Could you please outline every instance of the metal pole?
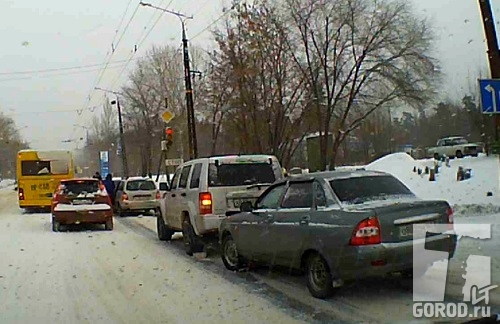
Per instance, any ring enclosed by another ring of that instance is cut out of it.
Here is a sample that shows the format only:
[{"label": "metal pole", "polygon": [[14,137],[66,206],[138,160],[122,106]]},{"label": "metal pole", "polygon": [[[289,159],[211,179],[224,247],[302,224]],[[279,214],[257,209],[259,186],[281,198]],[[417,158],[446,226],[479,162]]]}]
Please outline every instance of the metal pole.
[{"label": "metal pole", "polygon": [[118,95],[116,98],[118,112],[119,122],[120,141],[121,147],[121,155],[122,163],[123,175],[126,179],[128,176],[128,167],[126,153],[126,149],[124,137],[124,132],[122,118],[121,107],[120,105]]},{"label": "metal pole", "polygon": [[[497,38],[495,28],[495,20],[494,22],[490,1],[488,0],[479,0],[479,4],[487,43],[488,50],[487,50],[490,68],[491,75],[492,79],[500,79],[500,52]],[[495,122],[495,138],[497,142],[500,140],[500,114],[494,114]]]},{"label": "metal pole", "polygon": [[185,88],[186,86],[186,100],[187,114],[188,126],[189,152],[190,159],[194,159],[198,157],[197,148],[197,142],[196,127],[194,111],[193,93],[191,80],[190,59],[189,61],[188,41],[186,35],[184,22],[181,20],[182,26],[182,38],[184,58]]}]

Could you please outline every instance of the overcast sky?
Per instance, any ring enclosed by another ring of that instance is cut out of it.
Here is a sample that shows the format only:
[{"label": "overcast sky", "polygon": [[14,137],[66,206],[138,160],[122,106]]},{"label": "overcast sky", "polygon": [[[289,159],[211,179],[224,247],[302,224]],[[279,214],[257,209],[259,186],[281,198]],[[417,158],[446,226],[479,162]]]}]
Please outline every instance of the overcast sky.
[{"label": "overcast sky", "polygon": [[[96,84],[101,66],[109,57],[113,38],[116,49],[106,70],[97,86],[117,90],[126,79],[127,73],[134,65],[134,59],[140,57],[153,44],[163,44],[180,45],[180,25],[176,17],[166,14],[161,17],[155,27],[151,29],[161,12],[147,7],[137,7],[139,0],[97,0],[75,1],[51,0],[3,0],[0,17],[3,27],[0,31],[0,111],[14,118],[23,136],[36,149],[73,149],[76,143],[62,144],[63,140],[85,137],[85,130],[73,124],[87,125],[94,114],[99,114],[104,99],[101,91],[91,91]],[[487,71],[486,50],[477,0],[414,0],[417,12],[427,16],[434,25],[438,37],[435,56],[440,60],[446,77],[441,89],[442,97],[460,98],[474,84],[480,70]],[[188,37],[193,45],[198,45],[206,48],[211,46],[211,36],[209,32],[198,34],[221,14],[223,0],[146,0],[157,6],[164,7],[170,3],[169,8],[194,15],[194,19],[188,22]],[[84,68],[37,73],[18,73],[29,71],[70,68],[79,66]],[[496,4],[493,12],[500,18],[500,5]],[[138,51],[132,56],[134,46],[140,44]],[[124,16],[120,31],[115,32]],[[124,65],[129,58],[133,58],[128,65]],[[123,32],[128,23],[127,31]]]}]

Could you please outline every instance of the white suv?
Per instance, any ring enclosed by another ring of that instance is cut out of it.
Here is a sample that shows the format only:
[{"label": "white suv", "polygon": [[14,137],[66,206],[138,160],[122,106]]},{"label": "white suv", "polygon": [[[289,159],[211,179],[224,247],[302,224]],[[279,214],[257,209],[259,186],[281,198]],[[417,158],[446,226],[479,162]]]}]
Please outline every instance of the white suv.
[{"label": "white suv", "polygon": [[[230,156],[218,156],[196,159],[184,163],[177,168],[172,179],[170,187],[167,192],[163,195],[161,213],[157,219],[157,231],[159,240],[170,240],[175,231],[182,231],[187,255],[203,251],[205,237],[217,236],[220,223],[225,217],[228,209],[230,193],[236,191],[241,191],[258,184],[264,187],[284,177],[281,166],[277,158],[271,155],[232,155]],[[256,195],[261,194],[253,190]]]}]

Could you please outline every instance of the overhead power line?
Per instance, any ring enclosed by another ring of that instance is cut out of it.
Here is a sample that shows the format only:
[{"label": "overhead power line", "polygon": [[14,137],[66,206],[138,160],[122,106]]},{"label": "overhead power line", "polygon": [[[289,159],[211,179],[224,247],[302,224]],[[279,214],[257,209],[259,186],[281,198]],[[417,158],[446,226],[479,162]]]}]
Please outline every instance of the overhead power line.
[{"label": "overhead power line", "polygon": [[233,4],[229,9],[225,11],[217,18],[203,29],[189,39],[192,40],[197,37],[204,33],[206,31],[218,22],[225,16],[233,10],[241,3],[244,1],[242,0],[241,0],[236,3]]},{"label": "overhead power line", "polygon": [[[126,64],[115,79],[108,88],[113,88],[118,81],[120,80],[128,65],[132,60],[136,53],[141,47],[144,42],[148,37],[152,31],[156,26],[162,17],[164,13],[165,12],[160,12],[160,15],[159,15],[154,23],[146,34],[142,39],[140,38],[144,35],[144,31],[141,35],[138,40],[138,45],[135,46],[136,50],[132,52],[128,59]],[[168,4],[166,6],[167,8],[172,4],[174,0],[170,0]],[[160,4],[160,6],[164,6],[163,5],[166,0],[163,0]],[[154,16],[154,14],[153,14],[147,25],[151,22]]]},{"label": "overhead power line", "polygon": [[[36,70],[21,71],[7,72],[2,72],[1,71],[0,76],[22,75],[31,74],[39,74],[55,72],[74,70],[78,70],[90,68],[95,67],[100,67],[104,65],[104,63],[99,63],[101,64],[94,64],[75,66],[59,68],[46,69]],[[111,62],[109,63],[113,65],[127,62],[127,60],[120,60]],[[93,71],[96,69],[92,70]]]}]

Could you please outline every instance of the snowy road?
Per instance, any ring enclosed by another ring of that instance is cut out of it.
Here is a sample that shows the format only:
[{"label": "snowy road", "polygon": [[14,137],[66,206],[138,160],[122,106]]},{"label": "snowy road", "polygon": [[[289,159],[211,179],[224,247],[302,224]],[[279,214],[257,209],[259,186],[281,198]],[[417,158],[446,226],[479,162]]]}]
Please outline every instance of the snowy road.
[{"label": "snowy road", "polygon": [[[289,275],[284,271],[272,271],[261,269],[240,273],[227,272],[216,254],[202,261],[186,256],[181,241],[161,242],[156,239],[155,219],[151,217],[115,218],[115,231],[91,230],[77,230],[59,233],[51,232],[49,214],[23,215],[17,207],[15,191],[2,189],[0,195],[0,323],[192,323],[196,322],[215,323],[263,323],[326,322],[330,323],[363,322],[412,322],[412,281],[389,278],[362,281],[342,288],[332,299],[323,301],[312,298],[307,291],[302,277]],[[462,286],[460,265],[458,260],[451,267],[451,278],[446,290],[450,297],[460,299]],[[457,255],[457,260],[461,259],[475,247],[464,242]],[[495,305],[500,305],[499,291],[495,291],[491,297]],[[498,274],[498,263],[493,262],[492,269]],[[495,222],[498,218],[491,216],[487,220]],[[491,249],[496,249],[497,244],[489,244]]]}]

